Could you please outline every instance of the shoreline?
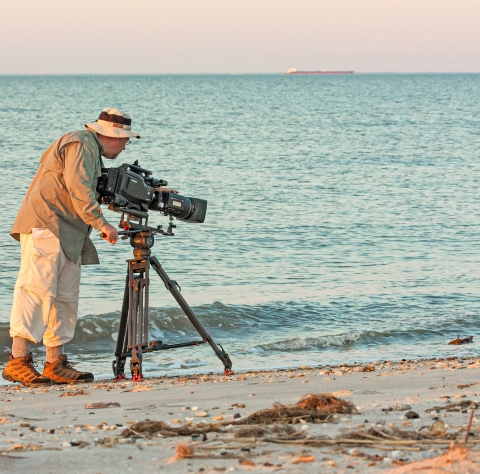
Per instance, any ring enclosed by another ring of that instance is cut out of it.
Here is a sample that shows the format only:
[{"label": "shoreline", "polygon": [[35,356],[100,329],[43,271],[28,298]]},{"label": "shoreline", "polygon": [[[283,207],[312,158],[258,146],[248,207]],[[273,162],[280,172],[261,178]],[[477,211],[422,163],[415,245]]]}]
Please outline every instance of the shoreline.
[{"label": "shoreline", "polygon": [[[396,428],[420,433],[439,419],[446,424],[448,433],[460,437],[464,435],[473,405],[480,405],[480,357],[448,357],[443,358],[393,361],[377,361],[367,364],[349,364],[242,372],[229,376],[202,374],[181,376],[149,377],[143,382],[100,380],[88,384],[60,385],[38,388],[9,385],[0,387],[0,453],[6,473],[33,469],[40,474],[63,471],[66,462],[72,471],[103,474],[138,469],[148,473],[166,469],[170,472],[243,472],[251,470],[289,472],[318,472],[324,469],[334,472],[385,472],[412,461],[439,455],[447,449],[449,443],[426,449],[416,445],[401,449],[385,447],[368,448],[362,445],[312,447],[304,440],[296,444],[270,442],[264,437],[244,441],[234,437],[242,426],[232,425],[260,410],[271,408],[276,401],[290,407],[306,394],[327,392],[353,403],[359,413],[334,415],[326,422],[317,423],[299,422],[289,426],[310,439],[328,436],[332,441],[354,430],[387,429]],[[204,440],[195,435],[168,437],[155,435],[122,436],[123,430],[148,419],[164,423],[171,429],[201,424],[218,427],[222,432],[209,432]],[[474,417],[470,437],[473,452],[477,449],[475,441],[480,438],[480,418]],[[174,456],[182,442],[187,448],[187,457],[180,459]],[[452,403],[467,402],[473,404],[464,408],[441,409]],[[416,412],[418,418],[406,419],[408,411]],[[188,449],[192,450],[194,457],[188,457]]]},{"label": "shoreline", "polygon": [[[255,369],[251,368],[241,369],[236,369],[233,366],[234,376],[238,375],[252,373],[277,373],[293,371],[314,370],[354,369],[356,367],[361,367],[370,365],[377,366],[384,364],[395,365],[432,362],[439,362],[453,360],[480,360],[480,356],[469,355],[449,356],[442,357],[431,357],[404,359],[378,359],[362,362],[347,362],[334,364],[316,365],[306,365],[276,366],[269,368],[261,368]],[[207,369],[203,371],[203,366],[193,367],[176,372],[177,368],[170,370],[164,369],[156,371],[155,369],[149,368],[145,369],[144,376],[146,380],[155,379],[194,379],[205,376],[222,376],[221,370],[215,370]],[[102,382],[110,382],[117,383],[110,374],[106,374],[96,375],[93,368],[95,379],[93,383]],[[85,367],[85,362],[72,357],[70,361],[77,365],[79,370],[92,370]],[[0,377],[0,388],[13,385],[1,377]],[[34,358],[38,361],[39,369],[43,365],[38,353]],[[217,360],[217,367],[221,369],[221,362]],[[6,364],[6,360],[0,367],[3,371],[3,366]],[[125,371],[129,380],[128,368]],[[44,358],[44,350],[40,353]]]}]

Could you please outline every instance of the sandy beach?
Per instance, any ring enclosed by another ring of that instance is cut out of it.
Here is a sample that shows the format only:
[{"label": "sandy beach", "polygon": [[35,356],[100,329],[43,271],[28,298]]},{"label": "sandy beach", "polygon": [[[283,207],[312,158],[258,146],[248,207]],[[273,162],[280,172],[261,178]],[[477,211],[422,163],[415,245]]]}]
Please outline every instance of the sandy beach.
[{"label": "sandy beach", "polygon": [[[325,367],[239,373],[229,377],[218,375],[201,375],[188,377],[148,378],[143,383],[119,382],[103,379],[89,384],[33,388],[11,385],[0,386],[0,447],[2,472],[25,472],[48,473],[64,471],[105,474],[140,470],[144,472],[242,472],[247,471],[330,472],[387,472],[417,460],[438,456],[447,450],[451,442],[459,442],[464,439],[471,413],[480,398],[480,359],[444,359],[372,363],[365,365]],[[304,395],[326,392],[352,402],[358,414],[332,414],[321,420],[306,421],[308,417],[287,420],[275,425],[238,424],[257,411],[269,408],[277,401],[285,407],[293,405]],[[391,435],[393,429],[410,433],[428,433],[435,422],[444,423],[434,440],[412,441],[394,444],[400,437]],[[475,454],[480,438],[480,417],[474,417],[468,442],[468,451]],[[168,432],[140,431],[144,420],[164,422]],[[195,428],[200,431],[182,436],[170,436],[177,427]],[[353,432],[371,433],[361,440],[350,439]]]}]

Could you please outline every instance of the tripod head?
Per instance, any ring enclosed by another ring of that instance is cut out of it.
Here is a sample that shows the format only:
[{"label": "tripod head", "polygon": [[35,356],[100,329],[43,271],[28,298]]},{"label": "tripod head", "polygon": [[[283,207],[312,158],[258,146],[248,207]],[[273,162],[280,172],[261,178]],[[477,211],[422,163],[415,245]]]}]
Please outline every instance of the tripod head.
[{"label": "tripod head", "polygon": [[177,227],[173,222],[173,216],[169,214],[169,224],[167,230],[163,230],[163,226],[159,225],[154,228],[147,226],[149,216],[147,212],[138,211],[126,208],[117,208],[109,205],[110,210],[121,213],[120,223],[118,227],[123,228],[125,232],[119,232],[119,235],[125,235],[129,233],[136,233],[148,229],[152,230],[155,234],[161,234],[167,236],[174,236],[173,229]]},{"label": "tripod head", "polygon": [[[118,227],[125,229],[117,234],[124,240],[130,237],[130,245],[134,248],[133,252],[135,258],[139,258],[151,255],[151,249],[154,244],[154,235],[160,234],[166,236],[174,236],[173,229],[177,227],[173,222],[173,217],[169,215],[169,224],[167,230],[163,230],[163,226],[151,227],[147,225],[148,221],[148,213],[136,212],[129,209],[108,208],[121,213],[121,219]],[[101,233],[99,237],[104,238],[107,234]]]},{"label": "tripod head", "polygon": [[161,225],[154,228],[144,225],[131,223],[127,226],[119,226],[124,228],[124,230],[118,232],[122,240],[130,238],[130,244],[133,248],[134,257],[138,258],[152,255],[151,254],[151,249],[154,245],[154,235],[174,236],[174,234],[171,230],[177,226],[170,222],[167,231],[163,230]]}]

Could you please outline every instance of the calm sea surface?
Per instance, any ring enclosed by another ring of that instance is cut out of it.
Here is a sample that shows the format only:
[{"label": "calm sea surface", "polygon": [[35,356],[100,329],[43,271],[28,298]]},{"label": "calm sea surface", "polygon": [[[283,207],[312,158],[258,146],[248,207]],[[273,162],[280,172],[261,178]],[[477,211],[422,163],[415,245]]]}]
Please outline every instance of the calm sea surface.
[{"label": "calm sea surface", "polygon": [[[261,368],[469,354],[479,354],[480,274],[480,75],[357,75],[347,76],[225,75],[161,76],[0,76],[0,152],[2,201],[0,315],[0,345],[8,348],[8,319],[21,247],[8,234],[42,152],[64,132],[81,128],[84,122],[96,119],[102,107],[116,107],[133,115],[134,130],[143,135],[112,164],[136,161],[185,194],[209,200],[205,224],[178,223],[175,237],[157,237],[154,252],[170,276],[181,284],[183,294],[216,342],[226,347],[237,369]],[[83,267],[79,323],[74,341],[66,348],[69,354],[100,375],[109,375],[127,263],[133,252],[127,240],[111,246],[94,234],[102,265]],[[196,339],[195,331],[159,279],[151,278],[151,337],[168,343]],[[145,356],[145,374],[222,371],[223,367],[208,346],[159,352]],[[447,342],[458,336],[475,335],[474,344],[448,347]],[[168,224],[167,219],[152,212],[150,224]],[[104,210],[113,225],[121,215]]]}]

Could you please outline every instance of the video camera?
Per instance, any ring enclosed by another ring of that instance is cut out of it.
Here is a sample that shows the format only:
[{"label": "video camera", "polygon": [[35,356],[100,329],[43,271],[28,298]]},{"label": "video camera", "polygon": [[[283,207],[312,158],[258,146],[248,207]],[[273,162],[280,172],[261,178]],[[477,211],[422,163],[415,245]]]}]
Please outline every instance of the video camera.
[{"label": "video camera", "polygon": [[184,221],[199,223],[204,223],[207,207],[207,200],[183,196],[170,192],[160,192],[155,189],[168,185],[167,181],[152,177],[152,172],[140,167],[137,160],[134,164],[126,164],[113,168],[102,168],[102,174],[97,183],[97,191],[100,195],[98,201],[102,204],[107,204],[114,210],[125,212],[141,217],[148,217],[148,210],[154,210]]}]

